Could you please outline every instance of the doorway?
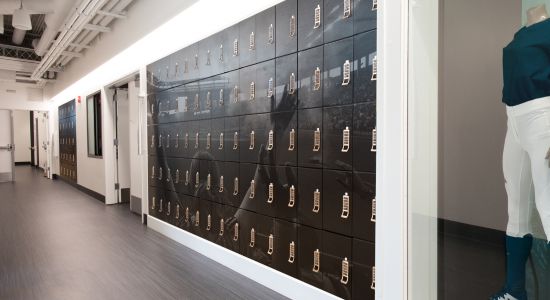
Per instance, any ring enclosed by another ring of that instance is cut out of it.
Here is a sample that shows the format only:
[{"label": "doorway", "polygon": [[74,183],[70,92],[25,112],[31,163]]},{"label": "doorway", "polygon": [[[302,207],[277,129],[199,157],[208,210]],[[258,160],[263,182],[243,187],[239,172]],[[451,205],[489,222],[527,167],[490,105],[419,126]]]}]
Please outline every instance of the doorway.
[{"label": "doorway", "polygon": [[115,151],[116,167],[117,187],[117,195],[118,203],[130,203],[131,189],[131,185],[130,150],[130,144],[129,137],[130,135],[129,112],[128,83],[115,88],[113,97],[114,101],[115,121]]},{"label": "doorway", "polygon": [[141,175],[143,172],[141,163],[143,156],[139,148],[142,132],[139,128],[140,120],[140,100],[138,96],[139,92],[139,78],[136,74],[123,79],[112,85],[106,91],[108,97],[113,100],[111,108],[113,124],[113,135],[114,141],[113,146],[114,156],[113,167],[114,165],[115,199],[116,203],[129,203],[129,207],[132,212],[141,215],[142,213],[142,190]]},{"label": "doorway", "polygon": [[15,181],[15,168],[14,145],[13,118],[13,112],[9,110],[0,110],[0,183],[5,182],[11,182]]}]

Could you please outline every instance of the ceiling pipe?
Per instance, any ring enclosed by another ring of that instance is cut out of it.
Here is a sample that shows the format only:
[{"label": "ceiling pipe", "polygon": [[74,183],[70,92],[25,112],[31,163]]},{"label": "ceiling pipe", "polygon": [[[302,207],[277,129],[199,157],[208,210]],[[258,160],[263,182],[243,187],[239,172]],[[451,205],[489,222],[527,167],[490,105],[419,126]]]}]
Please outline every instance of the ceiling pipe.
[{"label": "ceiling pipe", "polygon": [[66,20],[61,32],[51,48],[48,51],[39,64],[37,68],[32,75],[32,79],[39,80],[44,73],[49,69],[62,54],[70,43],[72,42],[85,26],[97,12],[108,0],[85,0],[87,1],[82,1],[80,5],[76,6],[76,9],[73,8],[73,12]]},{"label": "ceiling pipe", "polygon": [[36,44],[33,42],[34,49],[36,54],[42,57],[47,51],[49,47],[52,43],[60,29],[63,24],[63,22],[69,13],[71,7],[70,3],[73,2],[70,0],[54,0],[53,5],[55,12],[51,14],[46,15],[44,20],[47,26],[42,35],[40,39]]},{"label": "ceiling pipe", "polygon": [[[115,12],[123,12],[133,0],[121,0],[115,3],[111,2],[105,5],[101,10]],[[96,31],[89,31],[79,35],[75,41],[79,44],[89,44],[101,33]],[[92,23],[103,26],[109,26],[114,18],[107,16],[102,16],[98,11],[98,15],[104,18],[93,18]],[[68,64],[74,58],[69,56],[63,57],[57,62],[61,65],[64,66]],[[75,47],[71,51],[79,51],[83,48]]]},{"label": "ceiling pipe", "polygon": [[25,37],[27,31],[15,28],[14,29],[12,37],[12,42],[17,45],[21,45]]}]

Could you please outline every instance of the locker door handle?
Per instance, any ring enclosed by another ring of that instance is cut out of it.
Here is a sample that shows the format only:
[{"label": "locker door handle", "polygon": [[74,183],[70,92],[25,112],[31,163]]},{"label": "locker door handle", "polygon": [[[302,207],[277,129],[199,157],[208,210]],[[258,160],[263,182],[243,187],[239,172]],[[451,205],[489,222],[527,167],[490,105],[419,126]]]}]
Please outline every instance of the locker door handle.
[{"label": "locker door handle", "polygon": [[289,245],[289,257],[288,262],[290,263],[294,263],[295,259],[295,244],[293,240]]},{"label": "locker door handle", "polygon": [[268,136],[268,143],[267,150],[269,151],[273,150],[274,144],[274,134],[273,130],[270,130]]},{"label": "locker door handle", "polygon": [[218,190],[221,194],[224,190],[224,177],[225,176],[221,175],[219,181],[219,190]]},{"label": "locker door handle", "polygon": [[351,80],[351,64],[349,60],[346,60],[343,65],[343,77],[342,86],[348,86]]},{"label": "locker door handle", "polygon": [[319,249],[316,249],[314,252],[314,260],[313,267],[312,271],[316,273],[318,273],[320,270],[320,253]]},{"label": "locker door handle", "polygon": [[295,37],[296,33],[296,18],[293,14],[290,18],[289,25],[290,28],[289,33],[289,37],[291,38]]},{"label": "locker door handle", "polygon": [[239,54],[239,43],[238,39],[234,39],[233,46],[233,56],[238,56]]},{"label": "locker door handle", "polygon": [[195,227],[199,227],[200,223],[200,211],[197,210],[195,216]]},{"label": "locker door handle", "polygon": [[319,67],[316,67],[316,68],[314,72],[314,85],[313,89],[316,90],[320,90],[321,84],[321,72]]},{"label": "locker door handle", "polygon": [[313,210],[311,210],[315,213],[318,213],[320,208],[321,208],[321,192],[319,192],[319,189],[316,189],[314,193],[313,191]]},{"label": "locker door handle", "polygon": [[349,127],[345,126],[347,127],[343,130],[342,137],[342,147],[341,152],[348,152],[350,148],[350,131]]},{"label": "locker door handle", "polygon": [[273,91],[274,89],[273,84],[274,86],[273,78],[271,78],[268,80],[268,84],[267,97],[270,98],[273,96]]},{"label": "locker door handle", "polygon": [[376,199],[373,199],[372,202],[371,220],[371,222],[376,222]]},{"label": "locker door handle", "polygon": [[294,207],[295,203],[295,189],[294,185],[292,185],[289,190],[289,198],[288,207]]},{"label": "locker door handle", "polygon": [[273,24],[270,24],[268,31],[268,44],[273,44],[274,40],[274,28]]},{"label": "locker door handle", "polygon": [[375,56],[373,60],[372,68],[372,72],[371,81],[376,81],[377,79],[377,56]]},{"label": "locker door handle", "polygon": [[255,50],[255,36],[254,32],[251,32],[250,36],[249,37],[249,51],[251,51]]},{"label": "locker door handle", "polygon": [[255,83],[253,80],[250,84],[249,93],[249,100],[251,101],[255,99]]},{"label": "locker door handle", "polygon": [[250,240],[249,247],[253,248],[255,245],[255,230],[253,227],[250,232]]},{"label": "locker door handle", "polygon": [[224,232],[225,223],[223,218],[221,219],[220,220],[220,227],[219,236],[223,236]]},{"label": "locker door handle", "polygon": [[268,203],[272,203],[274,199],[274,184],[272,183],[270,183],[268,187],[268,197],[267,201]]},{"label": "locker door handle", "polygon": [[289,134],[289,145],[288,149],[289,151],[293,151],[295,147],[295,129],[291,129],[291,130]]},{"label": "locker door handle", "polygon": [[371,152],[377,152],[377,130],[375,127],[372,131],[372,141]]},{"label": "locker door handle", "polygon": [[344,11],[343,18],[349,18],[351,15],[351,0],[344,0]]},{"label": "locker door handle", "polygon": [[272,255],[274,251],[274,238],[273,234],[270,234],[268,238],[268,249],[267,253],[268,255]]},{"label": "locker door handle", "polygon": [[342,209],[341,218],[346,219],[350,218],[349,217],[350,211],[350,197],[348,193],[347,192],[343,194],[342,201]]},{"label": "locker door handle", "polygon": [[347,284],[349,280],[349,262],[347,258],[346,256],[342,261],[341,280],[339,281],[343,284]]},{"label": "locker door handle", "polygon": [[314,27],[312,28],[316,29],[320,27],[321,23],[321,9],[319,4],[318,4],[314,11]]},{"label": "locker door handle", "polygon": [[319,128],[317,128],[314,133],[313,151],[316,152],[317,152],[320,150],[321,142],[321,133]]},{"label": "locker door handle", "polygon": [[239,233],[239,223],[236,223],[234,226],[234,230],[233,241],[238,241]]}]

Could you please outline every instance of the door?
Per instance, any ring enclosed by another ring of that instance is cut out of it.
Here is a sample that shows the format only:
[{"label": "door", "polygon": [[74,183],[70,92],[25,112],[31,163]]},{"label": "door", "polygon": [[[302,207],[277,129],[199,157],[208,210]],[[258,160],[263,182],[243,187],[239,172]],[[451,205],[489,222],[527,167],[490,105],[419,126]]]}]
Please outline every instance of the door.
[{"label": "door", "polygon": [[115,94],[114,99],[115,103],[116,133],[115,140],[116,158],[117,180],[119,189],[118,190],[118,203],[130,203],[130,188],[131,184],[130,163],[130,132],[129,105],[128,90],[125,88],[117,88]]},{"label": "door", "polygon": [[0,110],[0,182],[9,182],[15,180],[14,157],[13,132],[13,120],[12,111],[6,110]]}]

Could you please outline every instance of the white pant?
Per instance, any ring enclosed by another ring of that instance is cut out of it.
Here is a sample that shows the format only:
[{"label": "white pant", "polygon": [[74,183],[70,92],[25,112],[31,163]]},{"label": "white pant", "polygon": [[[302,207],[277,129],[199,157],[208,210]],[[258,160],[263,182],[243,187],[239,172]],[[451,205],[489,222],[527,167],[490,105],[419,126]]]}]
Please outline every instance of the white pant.
[{"label": "white pant", "polygon": [[[508,211],[509,217],[507,229],[507,235],[515,237],[521,237],[532,233],[531,219],[534,208],[538,210],[548,240],[550,240],[550,168],[545,158],[550,146],[550,97],[537,99],[512,107],[507,107],[508,126],[503,155],[503,168],[508,199]],[[535,201],[533,202],[533,191]]]}]

